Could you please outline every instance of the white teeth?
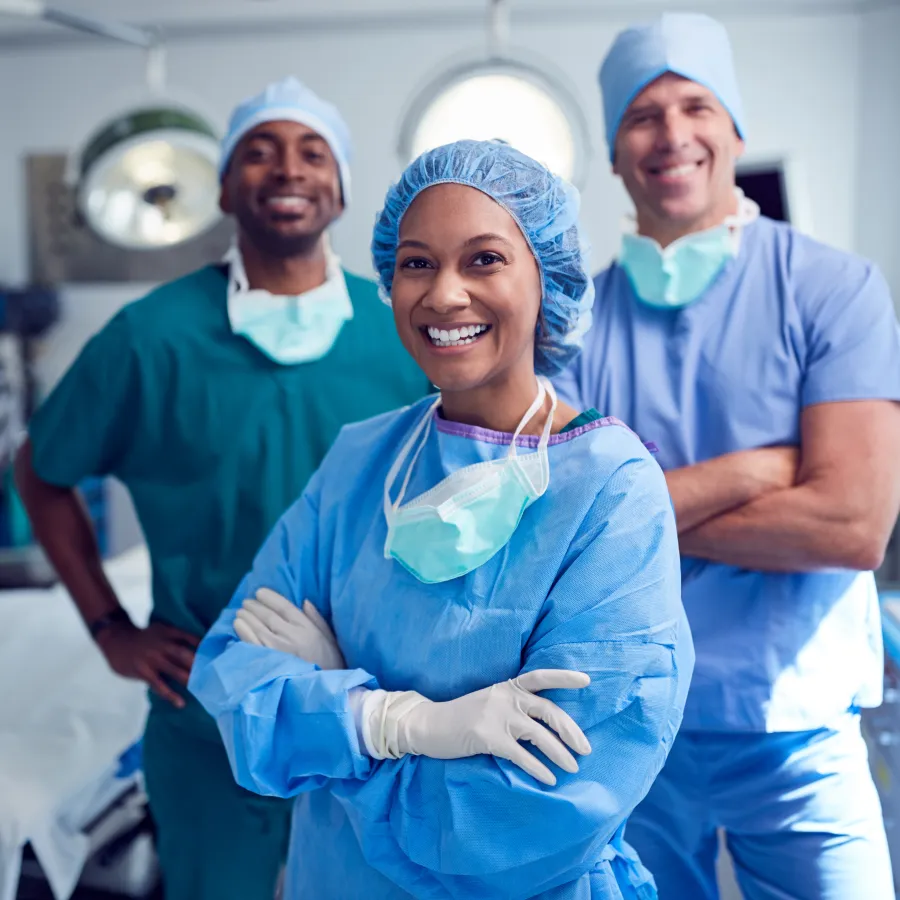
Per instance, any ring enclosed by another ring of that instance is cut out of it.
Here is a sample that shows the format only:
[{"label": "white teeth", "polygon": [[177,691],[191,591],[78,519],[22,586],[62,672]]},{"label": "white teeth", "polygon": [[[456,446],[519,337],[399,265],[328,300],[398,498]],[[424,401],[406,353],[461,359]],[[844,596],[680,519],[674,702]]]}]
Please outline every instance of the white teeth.
[{"label": "white teeth", "polygon": [[427,328],[428,335],[434,345],[440,347],[460,346],[474,342],[477,336],[487,331],[489,326],[485,325],[470,325],[449,329],[441,329],[431,326]]},{"label": "white teeth", "polygon": [[693,173],[696,169],[697,165],[693,163],[672,167],[660,170],[660,174],[665,177],[684,177]]},{"label": "white teeth", "polygon": [[266,201],[268,205],[285,209],[296,210],[303,208],[309,205],[310,201],[304,197],[284,196],[271,197]]}]

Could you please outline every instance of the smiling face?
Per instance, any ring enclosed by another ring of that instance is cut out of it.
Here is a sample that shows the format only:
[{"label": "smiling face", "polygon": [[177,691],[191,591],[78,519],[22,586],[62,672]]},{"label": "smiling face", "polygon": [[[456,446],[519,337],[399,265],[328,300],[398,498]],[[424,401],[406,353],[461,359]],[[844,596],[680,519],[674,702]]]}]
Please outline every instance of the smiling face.
[{"label": "smiling face", "polygon": [[391,296],[397,329],[403,343],[433,384],[445,392],[464,391],[523,379],[523,384],[533,385],[535,331],[541,303],[541,280],[538,265],[519,227],[507,211],[480,190],[457,184],[439,184],[422,191],[410,206],[401,222]]},{"label": "smiling face", "polygon": [[327,143],[317,132],[302,124],[288,121],[273,121],[259,125],[244,136],[233,153],[222,182],[220,205],[224,213],[235,215],[241,230],[260,250],[272,256],[289,257],[305,252],[319,241],[322,234],[343,210],[338,165]]},{"label": "smiling face", "polygon": [[735,210],[735,164],[745,148],[729,114],[712,92],[698,84],[668,72],[653,82],[638,95],[626,111],[616,137],[614,172],[621,176],[636,208],[639,231],[665,245],[686,234],[717,226]]}]

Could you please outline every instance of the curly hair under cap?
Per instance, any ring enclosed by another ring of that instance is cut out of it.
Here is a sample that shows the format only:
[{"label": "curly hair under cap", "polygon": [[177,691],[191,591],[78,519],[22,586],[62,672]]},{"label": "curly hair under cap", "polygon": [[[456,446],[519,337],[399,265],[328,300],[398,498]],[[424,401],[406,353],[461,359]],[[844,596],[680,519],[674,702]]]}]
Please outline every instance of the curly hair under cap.
[{"label": "curly hair under cap", "polygon": [[518,224],[539,266],[542,289],[541,313],[536,326],[535,372],[550,376],[564,369],[580,351],[585,333],[590,325],[595,290],[588,270],[587,249],[577,223],[580,201],[578,190],[539,163],[501,141],[463,140],[427,151],[409,165],[398,182],[389,189],[383,210],[377,216],[371,248],[383,300],[390,302],[401,219],[420,192],[441,183],[454,183],[477,188],[500,204]]}]

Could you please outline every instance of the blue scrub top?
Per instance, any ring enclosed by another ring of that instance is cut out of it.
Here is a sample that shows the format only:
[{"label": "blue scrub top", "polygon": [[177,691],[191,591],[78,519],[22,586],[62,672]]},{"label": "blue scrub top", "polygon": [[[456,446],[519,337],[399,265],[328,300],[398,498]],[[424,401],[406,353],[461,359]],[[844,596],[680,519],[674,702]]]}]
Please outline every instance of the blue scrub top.
[{"label": "blue scrub top", "polygon": [[[660,310],[639,302],[623,269],[614,264],[597,276],[593,326],[581,357],[556,382],[561,396],[579,409],[594,405],[602,414],[617,416],[659,447],[658,461],[666,469],[690,465],[728,452],[768,445],[799,444],[801,409],[815,403],[872,399],[900,400],[900,334],[886,283],[876,267],[863,259],[825,246],[780,223],[762,217],[744,229],[740,252],[699,300],[680,310]],[[872,573],[838,570],[791,574],[756,572],[693,558],[682,559],[683,596],[696,647],[697,660],[683,725],[684,729],[740,731],[787,731],[820,728],[854,707],[881,703],[882,653],[878,602]]]}]

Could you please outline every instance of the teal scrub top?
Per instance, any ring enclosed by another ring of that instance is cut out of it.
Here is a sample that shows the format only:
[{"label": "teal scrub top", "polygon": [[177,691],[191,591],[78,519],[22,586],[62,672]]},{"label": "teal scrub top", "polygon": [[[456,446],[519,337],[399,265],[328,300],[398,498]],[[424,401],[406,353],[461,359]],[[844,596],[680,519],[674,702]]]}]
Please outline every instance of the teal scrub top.
[{"label": "teal scrub top", "polygon": [[585,426],[602,418],[601,414],[593,407],[582,412],[566,425],[559,433],[564,434]]},{"label": "teal scrub top", "polygon": [[243,337],[233,334],[226,313],[227,267],[210,266],[161,287],[121,310],[89,343],[29,424],[34,468],[39,478],[58,486],[74,486],[87,476],[116,475],[131,494],[151,554],[153,586],[153,618],[201,637],[217,619],[279,516],[301,493],[343,425],[415,402],[429,391],[429,383],[399,342],[390,311],[380,300],[373,282],[345,272],[354,312],[329,353],[319,361],[287,366],[275,363]]}]

